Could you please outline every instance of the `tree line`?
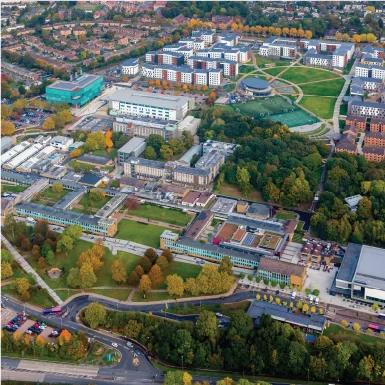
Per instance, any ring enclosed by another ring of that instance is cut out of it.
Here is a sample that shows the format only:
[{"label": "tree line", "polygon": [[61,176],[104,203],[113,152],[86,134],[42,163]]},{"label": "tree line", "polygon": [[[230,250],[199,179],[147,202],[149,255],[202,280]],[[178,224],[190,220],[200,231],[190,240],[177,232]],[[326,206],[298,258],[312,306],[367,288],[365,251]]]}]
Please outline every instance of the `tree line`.
[{"label": "tree line", "polygon": [[270,374],[287,377],[306,378],[309,370],[309,378],[318,380],[337,379],[344,381],[367,380],[385,382],[385,346],[379,343],[367,344],[337,338],[333,340],[325,336],[320,336],[311,344],[306,342],[302,331],[291,326],[274,321],[269,315],[262,315],[257,327],[253,327],[253,320],[242,311],[233,311],[230,317],[231,323],[229,328],[218,328],[218,320],[214,313],[206,310],[199,313],[195,324],[189,321],[175,322],[138,312],[122,312],[107,310],[100,304],[92,303],[92,311],[87,315],[87,310],[80,315],[83,321],[92,326],[106,328],[131,338],[146,346],[148,350],[160,359],[174,365],[187,367],[234,371],[254,374]]}]

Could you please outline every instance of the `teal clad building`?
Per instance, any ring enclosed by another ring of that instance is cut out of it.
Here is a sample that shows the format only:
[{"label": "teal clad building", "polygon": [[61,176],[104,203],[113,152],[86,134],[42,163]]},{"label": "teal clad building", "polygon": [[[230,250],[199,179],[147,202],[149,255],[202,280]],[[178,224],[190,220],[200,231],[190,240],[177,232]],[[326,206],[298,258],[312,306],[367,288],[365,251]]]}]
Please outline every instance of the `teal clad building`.
[{"label": "teal clad building", "polygon": [[59,80],[46,87],[46,100],[51,103],[55,103],[66,102],[74,107],[81,107],[88,103],[96,97],[99,96],[104,87],[104,78],[97,75],[86,74],[76,79],[69,81],[65,81]]}]

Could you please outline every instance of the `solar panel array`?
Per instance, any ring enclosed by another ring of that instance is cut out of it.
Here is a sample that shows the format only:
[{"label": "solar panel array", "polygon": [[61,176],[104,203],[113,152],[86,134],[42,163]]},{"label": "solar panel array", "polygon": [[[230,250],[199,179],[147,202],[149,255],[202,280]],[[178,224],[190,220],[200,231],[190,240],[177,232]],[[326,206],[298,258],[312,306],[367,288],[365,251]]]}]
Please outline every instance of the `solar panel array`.
[{"label": "solar panel array", "polygon": [[256,238],[256,236],[252,234],[248,233],[245,238],[243,242],[244,245],[252,245],[254,242]]}]

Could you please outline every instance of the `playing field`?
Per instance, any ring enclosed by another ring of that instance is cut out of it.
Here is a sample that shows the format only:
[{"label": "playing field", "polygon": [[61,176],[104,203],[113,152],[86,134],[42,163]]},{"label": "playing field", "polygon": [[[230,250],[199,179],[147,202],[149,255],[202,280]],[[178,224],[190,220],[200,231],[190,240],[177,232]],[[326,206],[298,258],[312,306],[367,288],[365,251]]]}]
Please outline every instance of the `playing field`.
[{"label": "playing field", "polygon": [[235,110],[243,115],[256,118],[268,118],[275,121],[279,121],[289,127],[293,127],[316,123],[318,120],[293,104],[291,104],[280,96],[274,96],[276,97],[261,98],[245,103],[241,103],[233,104],[232,106]]},{"label": "playing field", "polygon": [[340,76],[334,73],[328,71],[311,68],[299,67],[292,67],[283,73],[280,77],[293,83],[298,84],[317,81],[319,80],[336,79],[340,79]]},{"label": "playing field", "polygon": [[341,78],[342,79],[336,79],[328,81],[318,82],[310,84],[305,84],[300,86],[305,96],[306,95],[329,96],[339,96],[340,93],[344,85],[345,80]]},{"label": "playing field", "polygon": [[310,96],[305,96],[300,100],[299,104],[308,110],[314,113],[318,116],[324,119],[331,119],[333,116],[334,108],[337,98],[328,97]]}]

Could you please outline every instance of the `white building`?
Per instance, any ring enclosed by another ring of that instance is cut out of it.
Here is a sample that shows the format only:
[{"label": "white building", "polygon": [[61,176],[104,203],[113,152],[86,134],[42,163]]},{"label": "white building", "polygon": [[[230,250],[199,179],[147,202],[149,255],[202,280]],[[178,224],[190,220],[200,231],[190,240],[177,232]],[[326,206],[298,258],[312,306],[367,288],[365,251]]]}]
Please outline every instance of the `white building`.
[{"label": "white building", "polygon": [[54,147],[63,151],[68,151],[71,144],[72,145],[74,142],[75,141],[71,138],[66,137],[62,136],[55,136],[51,139],[50,144],[51,146],[55,146]]},{"label": "white building", "polygon": [[131,59],[126,60],[120,65],[121,71],[121,72],[123,75],[134,76],[138,74],[139,72],[139,59],[135,58],[131,58]]},{"label": "white building", "polygon": [[385,67],[381,66],[373,65],[367,65],[359,63],[356,67],[355,72],[355,76],[358,77],[372,78],[381,79],[385,79]]}]

